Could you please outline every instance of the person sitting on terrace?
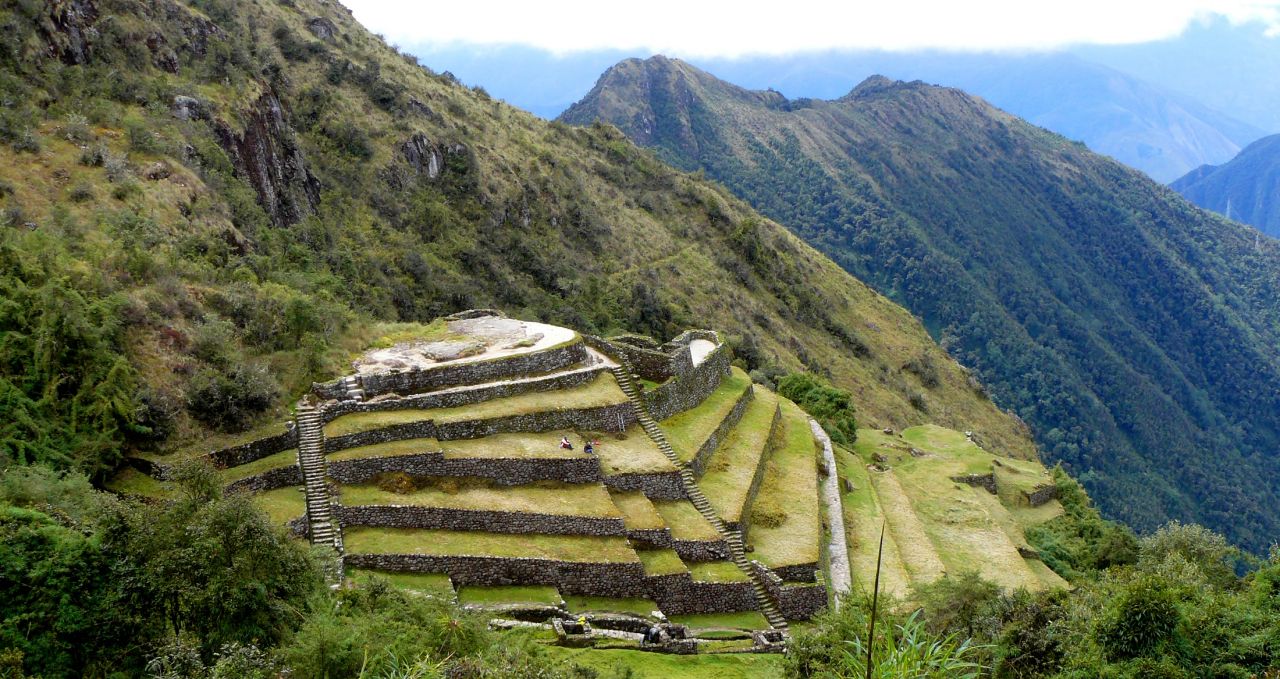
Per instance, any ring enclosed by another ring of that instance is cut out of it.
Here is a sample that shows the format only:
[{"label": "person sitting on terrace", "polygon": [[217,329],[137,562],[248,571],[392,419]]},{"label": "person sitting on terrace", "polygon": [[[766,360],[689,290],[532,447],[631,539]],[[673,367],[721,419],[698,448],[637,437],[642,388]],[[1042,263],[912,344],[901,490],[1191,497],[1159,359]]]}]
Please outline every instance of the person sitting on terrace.
[{"label": "person sitting on terrace", "polygon": [[573,446],[567,436],[562,436],[560,444],[560,448],[565,449],[572,450]]}]

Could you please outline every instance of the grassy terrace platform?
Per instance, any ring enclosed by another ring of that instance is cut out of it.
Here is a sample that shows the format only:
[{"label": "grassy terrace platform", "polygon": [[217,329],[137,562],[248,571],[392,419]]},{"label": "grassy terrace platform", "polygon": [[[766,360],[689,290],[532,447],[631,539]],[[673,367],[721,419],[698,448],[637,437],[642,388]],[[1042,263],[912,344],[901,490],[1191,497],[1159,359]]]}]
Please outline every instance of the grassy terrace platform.
[{"label": "grassy terrace platform", "polygon": [[749,578],[733,563],[729,561],[715,561],[711,562],[686,563],[685,564],[695,582],[721,583],[748,582]]},{"label": "grassy terrace platform", "polygon": [[325,427],[326,437],[334,437],[396,425],[428,420],[444,423],[449,422],[487,419],[554,410],[580,409],[613,405],[627,401],[627,396],[619,389],[611,373],[603,372],[590,382],[573,388],[549,392],[533,392],[452,408],[398,410],[349,414],[329,422]]},{"label": "grassy terrace platform", "polygon": [[687,461],[693,458],[701,446],[726,417],[743,393],[751,387],[751,380],[744,371],[733,367],[731,375],[723,380],[718,388],[706,399],[696,407],[666,419],[660,423],[670,443],[682,460]]},{"label": "grassy terrace platform", "polygon": [[495,459],[508,458],[531,459],[562,459],[591,457],[581,450],[581,445],[575,441],[575,450],[560,449],[560,435],[557,431],[546,433],[505,433],[474,439],[443,441],[441,445],[447,458],[476,458]]},{"label": "grassy terrace platform", "polygon": [[239,445],[250,443],[259,439],[282,434],[286,427],[285,420],[276,420],[256,427],[248,431],[230,434],[205,434],[199,440],[182,446],[171,452],[140,452],[133,456],[164,464],[176,464],[185,460],[205,455],[215,451]]},{"label": "grassy terrace platform", "polygon": [[551,586],[528,585],[526,586],[463,586],[457,591],[459,603],[466,605],[488,606],[508,604],[530,604],[556,606],[560,604],[561,597],[557,589]]},{"label": "grassy terrace platform", "polygon": [[464,486],[455,490],[430,486],[404,494],[383,490],[372,484],[346,485],[341,488],[341,503],[347,506],[370,505],[402,505],[471,510],[483,510],[597,517],[618,517],[623,516],[613,502],[607,489],[602,484],[570,484],[541,483],[521,486],[496,486],[484,485]]},{"label": "grassy terrace platform", "polygon": [[298,487],[285,487],[264,492],[253,495],[253,501],[266,512],[273,523],[282,525],[293,519],[303,516],[306,510],[304,492]]},{"label": "grassy terrace platform", "polygon": [[657,447],[639,425],[633,425],[623,432],[621,439],[616,433],[602,434],[595,437],[600,443],[595,453],[599,458],[602,470],[606,476],[628,473],[648,473],[677,472],[676,468],[671,462]]},{"label": "grassy terrace platform", "polygon": [[454,593],[449,575],[430,573],[406,573],[360,569],[347,569],[347,577],[356,582],[364,584],[375,578],[381,578],[396,586],[406,589],[428,594],[443,595],[452,597]]},{"label": "grassy terrace platform", "polygon": [[767,466],[766,474],[752,509],[753,513],[779,514],[783,519],[776,525],[767,525],[754,516],[750,526],[749,539],[755,550],[753,557],[771,568],[819,561],[822,534],[818,494],[817,454],[807,415],[797,405],[785,400],[781,402],[782,418],[780,431],[781,439]]},{"label": "grassy terrace platform", "polygon": [[254,461],[246,464],[222,470],[219,473],[224,483],[229,483],[256,475],[274,469],[297,465],[297,449],[290,449]]},{"label": "grassy terrace platform", "polygon": [[658,550],[639,550],[635,552],[643,565],[646,574],[650,576],[668,575],[688,572],[687,568],[676,552],[670,549],[660,549]]},{"label": "grassy terrace platform", "polygon": [[722,539],[714,527],[707,521],[689,501],[680,500],[678,501],[659,501],[652,503],[670,530],[672,537],[677,540],[696,541],[712,541]]},{"label": "grassy terrace platform", "polygon": [[326,456],[329,461],[339,461],[344,460],[412,455],[441,451],[441,444],[434,438],[419,438],[414,439],[395,441],[346,449]]},{"label": "grassy terrace platform", "polygon": [[171,497],[176,491],[171,483],[161,481],[130,467],[122,470],[107,481],[104,486],[108,491],[129,495],[158,498]]},{"label": "grassy terrace platform", "polygon": [[671,621],[680,624],[684,624],[694,629],[719,628],[727,628],[749,630],[760,630],[770,628],[767,620],[759,613],[755,611],[742,611],[744,612],[677,615],[671,616]]},{"label": "grassy terrace platform", "polygon": [[661,515],[650,500],[640,491],[610,493],[613,503],[622,514],[625,527],[630,530],[651,530],[665,528],[666,524]]},{"label": "grassy terrace platform", "polygon": [[[1066,585],[1062,579],[1035,560],[1022,558],[1017,548],[1027,546],[1024,529],[1062,513],[1056,500],[1032,509],[1021,493],[1051,480],[1044,468],[1035,462],[996,458],[960,433],[931,424],[905,429],[899,437],[872,430],[861,431],[855,447],[864,465],[877,453],[888,459],[889,472],[868,474],[879,503],[889,508],[890,529],[895,532],[902,562],[912,581],[927,581],[941,573],[977,567],[984,578],[1008,588],[1026,587],[1032,590]],[[951,477],[966,474],[987,474],[995,472],[999,494],[953,481]],[[914,448],[925,455],[917,456],[909,452]]]},{"label": "grassy terrace platform", "polygon": [[347,553],[390,554],[413,554],[447,556],[482,556],[547,559],[589,563],[633,563],[638,561],[636,554],[623,537],[610,537],[491,533],[485,532],[356,527],[344,529],[344,541]]},{"label": "grassy terrace platform", "polygon": [[589,596],[568,596],[564,598],[567,609],[574,613],[623,613],[641,616],[649,616],[652,612],[660,610],[656,603],[649,599],[637,598],[616,598]]},{"label": "grassy terrace platform", "polygon": [[778,405],[778,396],[765,388],[755,388],[756,396],[749,405],[741,420],[711,459],[710,465],[698,483],[719,516],[727,522],[738,522],[754,476],[768,448],[770,428]]}]

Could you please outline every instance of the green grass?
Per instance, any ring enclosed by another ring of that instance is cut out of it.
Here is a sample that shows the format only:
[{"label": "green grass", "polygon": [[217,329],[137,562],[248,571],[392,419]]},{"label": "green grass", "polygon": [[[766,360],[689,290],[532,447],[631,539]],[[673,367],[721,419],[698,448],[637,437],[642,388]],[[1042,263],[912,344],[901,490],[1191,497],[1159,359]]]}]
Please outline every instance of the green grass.
[{"label": "green grass", "polygon": [[474,531],[419,530],[413,529],[357,527],[343,530],[346,550],[351,553],[388,554],[416,554],[450,556],[483,556],[552,559],[577,562],[604,563],[629,563],[638,561],[636,554],[623,537],[573,536],[531,534],[505,534]]},{"label": "green grass", "polygon": [[170,453],[141,453],[137,456],[164,463],[174,464],[184,460],[204,455],[219,450],[255,441],[262,438],[278,435],[285,431],[285,422],[278,420],[257,426],[245,432],[229,434],[216,433],[203,435],[200,440],[186,445]]},{"label": "green grass", "polygon": [[556,459],[589,457],[582,450],[581,441],[575,441],[575,450],[567,450],[560,447],[560,433],[503,433],[475,439],[453,440],[442,443],[445,456],[449,458],[473,458],[500,459],[504,458],[527,459]]},{"label": "green grass", "polygon": [[621,517],[620,513],[612,501],[608,490],[601,484],[564,484],[548,482],[544,484],[513,486],[480,485],[459,487],[454,493],[432,486],[403,494],[383,490],[374,485],[344,485],[341,491],[342,503],[349,506],[364,505],[403,505],[473,510],[484,510],[598,517]]},{"label": "green grass", "polygon": [[175,491],[171,483],[160,481],[131,467],[127,467],[107,481],[103,486],[108,490],[124,494],[146,497],[162,498],[174,495]]},{"label": "green grass", "polygon": [[643,473],[676,472],[676,468],[671,462],[657,447],[639,425],[632,425],[619,438],[618,434],[603,434],[596,437],[600,444],[595,453],[599,458],[602,469],[606,476],[628,473]]},{"label": "green grass", "polygon": [[330,461],[411,455],[441,451],[441,444],[434,438],[419,438],[395,441],[346,449],[327,456]]},{"label": "green grass", "polygon": [[561,596],[555,587],[531,585],[529,586],[464,586],[458,589],[459,603],[466,605],[532,604],[558,606],[561,601]]},{"label": "green grass", "polygon": [[618,598],[587,596],[569,596],[565,598],[567,609],[574,613],[625,613],[644,617],[648,617],[652,612],[660,610],[656,603],[648,599],[638,598]]},{"label": "green grass", "polygon": [[[934,425],[922,425],[904,430],[899,437],[874,431],[860,431],[856,448],[864,463],[877,453],[887,458],[891,471],[872,478],[881,504],[887,508],[905,567],[915,579],[928,581],[941,573],[977,569],[984,577],[1004,587],[1037,589],[1064,586],[1060,578],[1046,576],[1035,562],[1022,558],[1016,548],[1027,546],[1024,528],[1059,514],[1062,508],[1052,502],[1040,508],[1029,508],[1020,493],[1050,479],[1041,465],[1034,462],[1001,458],[999,467],[992,464],[996,457],[969,441],[962,433]],[[966,474],[986,474],[996,472],[999,496],[992,496],[988,491],[951,481],[951,477]],[[912,447],[927,453],[920,458],[909,454]]]},{"label": "green grass", "polygon": [[286,487],[255,494],[253,498],[254,502],[265,511],[274,523],[282,524],[304,515],[306,510],[304,493],[300,488],[292,487]]},{"label": "green grass", "polygon": [[700,582],[723,583],[745,582],[749,581],[748,576],[741,571],[736,565],[729,561],[715,561],[711,562],[705,562],[685,563],[694,581]]},{"label": "green grass", "polygon": [[770,429],[778,404],[777,395],[764,388],[755,388],[756,396],[749,405],[742,419],[712,457],[708,468],[698,483],[719,516],[726,521],[739,521],[752,479],[767,450]]},{"label": "green grass", "polygon": [[717,540],[721,538],[715,527],[710,524],[688,500],[679,500],[675,501],[657,501],[652,503],[670,530],[673,538],[678,540],[701,541]]},{"label": "green grass", "polygon": [[610,492],[614,504],[622,513],[626,528],[630,530],[661,529],[667,525],[653,504],[641,491],[621,492]]},{"label": "green grass", "polygon": [[749,630],[768,629],[769,625],[766,619],[758,611],[745,611],[741,612],[680,615],[670,616],[670,621],[687,625],[692,628],[725,628]]},{"label": "green grass", "polygon": [[670,443],[682,460],[691,460],[708,437],[725,418],[745,391],[751,387],[751,381],[745,372],[735,367],[730,376],[724,379],[716,390],[698,406],[668,418],[660,423]]},{"label": "green grass", "polygon": [[546,648],[550,655],[600,672],[605,676],[622,676],[627,670],[634,679],[669,679],[676,676],[682,679],[782,679],[783,657],[777,654],[732,654],[679,656],[631,650],[574,649],[550,646]]},{"label": "green grass", "polygon": [[329,422],[325,428],[325,436],[332,437],[425,420],[433,420],[440,423],[486,419],[556,410],[588,408],[618,404],[627,400],[609,372],[603,372],[589,383],[568,389],[550,392],[532,392],[459,407],[417,410],[399,410],[350,414]]},{"label": "green grass", "polygon": [[767,508],[771,511],[781,511],[786,513],[780,525],[770,527],[753,520],[749,533],[750,543],[755,547],[754,558],[771,567],[777,567],[818,561],[822,534],[819,511],[817,468],[817,454],[807,415],[794,404],[784,399],[781,403],[782,417],[779,446],[767,464],[767,472],[751,510],[756,511]]},{"label": "green grass", "polygon": [[687,568],[676,552],[670,549],[658,549],[656,550],[639,550],[635,552],[643,565],[645,573],[651,576],[676,574],[687,572]]},{"label": "green grass", "polygon": [[411,573],[362,569],[347,569],[346,577],[360,584],[366,584],[375,577],[383,579],[400,588],[431,594],[453,596],[453,589],[450,579],[447,575],[432,573]]},{"label": "green grass", "polygon": [[[851,491],[841,491],[851,572],[857,586],[868,595],[872,592],[877,566],[877,548],[884,517],[876,492],[871,483],[864,459],[843,448],[835,448],[837,464],[844,476],[852,482],[855,488]],[[881,568],[880,583],[883,591],[902,597],[907,595],[911,581],[903,563],[893,534],[886,530]]]},{"label": "green grass", "polygon": [[220,476],[226,484],[256,475],[273,469],[297,465],[297,449],[290,449],[245,464],[220,471]]}]

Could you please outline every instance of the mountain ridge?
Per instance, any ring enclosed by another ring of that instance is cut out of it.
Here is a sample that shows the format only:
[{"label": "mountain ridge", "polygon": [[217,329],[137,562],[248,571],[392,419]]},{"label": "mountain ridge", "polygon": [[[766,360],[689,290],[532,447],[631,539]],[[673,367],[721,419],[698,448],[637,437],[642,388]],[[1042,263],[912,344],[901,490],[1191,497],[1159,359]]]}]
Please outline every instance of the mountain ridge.
[{"label": "mountain ridge", "polygon": [[1221,165],[1203,165],[1171,183],[1171,187],[1190,201],[1204,208],[1253,226],[1272,237],[1280,237],[1280,200],[1276,197],[1280,189],[1280,135],[1270,135],[1254,142],[1240,152],[1236,157]]},{"label": "mountain ridge", "polygon": [[[956,89],[873,79],[862,95],[832,101],[810,100],[796,110],[752,108],[713,94],[721,85],[697,87],[715,77],[680,61],[624,62],[602,75],[594,91],[564,114],[565,122],[609,121],[631,135],[637,111],[677,107],[689,129],[680,136],[635,136],[677,167],[702,170],[817,246],[848,270],[917,313],[933,336],[992,385],[996,399],[1029,421],[1045,451],[1080,475],[1104,509],[1147,530],[1172,517],[1206,522],[1261,550],[1275,529],[1265,507],[1280,502],[1272,474],[1276,459],[1266,454],[1280,433],[1280,422],[1261,402],[1279,405],[1276,311],[1269,301],[1277,290],[1280,252],[1272,241],[1256,250],[1253,236],[1228,222],[1208,218],[1147,178]],[[679,95],[636,87],[641,71],[674,68],[689,91]],[[674,140],[686,136],[699,139],[697,156]],[[1248,507],[1246,522],[1231,526],[1240,507]],[[1175,299],[1191,313],[1165,307]],[[1164,456],[1167,450],[1182,450],[1174,461]],[[1255,365],[1266,377],[1241,368]]]}]

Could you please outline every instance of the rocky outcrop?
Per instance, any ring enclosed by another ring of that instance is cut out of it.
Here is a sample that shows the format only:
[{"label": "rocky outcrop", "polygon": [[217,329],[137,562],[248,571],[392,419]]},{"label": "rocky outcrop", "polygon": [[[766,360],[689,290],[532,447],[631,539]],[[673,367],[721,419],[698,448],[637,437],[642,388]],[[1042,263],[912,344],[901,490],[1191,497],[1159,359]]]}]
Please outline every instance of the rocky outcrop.
[{"label": "rocky outcrop", "polygon": [[41,25],[49,54],[57,58],[67,65],[87,64],[92,54],[93,45],[99,34],[94,25],[99,17],[96,3],[92,0],[52,1],[46,4],[47,14],[42,18]]},{"label": "rocky outcrop", "polygon": [[215,121],[215,130],[220,144],[231,158],[237,173],[247,179],[258,194],[259,203],[275,226],[290,226],[311,213],[319,200],[320,184],[307,167],[306,160],[287,120],[285,111],[275,94],[268,89],[243,116],[245,123],[244,130],[238,133],[224,120]]},{"label": "rocky outcrop", "polygon": [[313,17],[307,21],[307,29],[314,35],[321,40],[327,41],[331,42],[337,35],[337,27],[332,21],[324,17]]},{"label": "rocky outcrop", "polygon": [[461,144],[452,144],[434,143],[421,133],[415,133],[401,145],[401,153],[405,160],[414,170],[432,180],[437,179],[446,168],[446,163],[450,156],[460,156],[465,158],[469,150]]}]

